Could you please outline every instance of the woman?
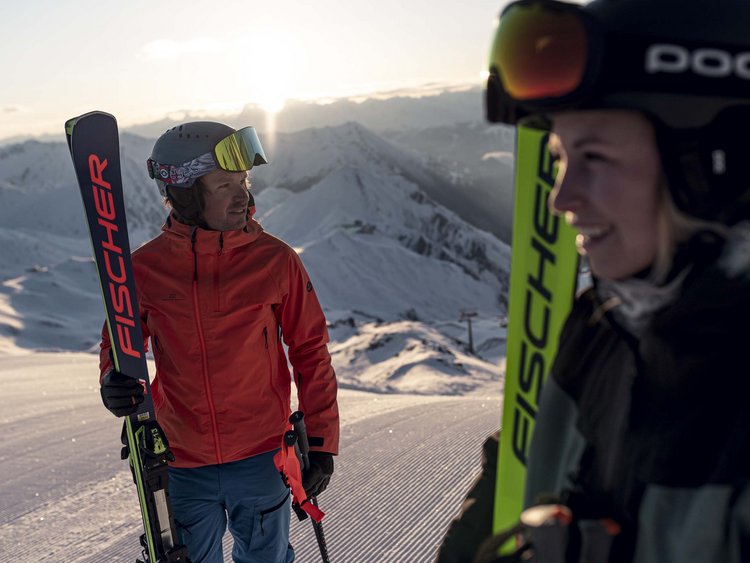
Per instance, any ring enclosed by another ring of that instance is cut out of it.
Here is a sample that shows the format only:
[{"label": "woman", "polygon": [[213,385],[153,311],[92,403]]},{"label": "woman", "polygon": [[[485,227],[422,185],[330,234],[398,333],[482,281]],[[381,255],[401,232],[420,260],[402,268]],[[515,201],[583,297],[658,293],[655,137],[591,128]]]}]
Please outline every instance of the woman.
[{"label": "woman", "polygon": [[545,0],[521,0],[504,9],[493,48],[486,109],[491,121],[551,128],[551,149],[560,156],[558,179],[549,204],[578,231],[577,247],[590,266],[595,283],[578,296],[561,337],[558,355],[543,391],[528,468],[526,506],[545,505],[524,512],[523,536],[529,543],[507,559],[570,562],[750,562],[750,379],[746,365],[750,304],[750,183],[745,172],[750,114],[750,3],[739,0],[596,0],[584,6]]}]

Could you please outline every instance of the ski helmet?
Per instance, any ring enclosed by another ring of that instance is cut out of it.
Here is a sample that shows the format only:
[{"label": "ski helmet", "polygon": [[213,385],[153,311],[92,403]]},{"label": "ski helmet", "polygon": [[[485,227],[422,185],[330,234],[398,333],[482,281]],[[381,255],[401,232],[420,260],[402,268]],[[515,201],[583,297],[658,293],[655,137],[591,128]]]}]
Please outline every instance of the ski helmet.
[{"label": "ski helmet", "polygon": [[[155,180],[162,196],[167,197],[172,205],[185,220],[197,221],[202,212],[201,200],[195,185],[196,180],[214,170],[221,169],[232,172],[248,171],[255,166],[268,163],[254,127],[248,127],[238,130],[218,122],[203,121],[186,123],[172,128],[161,135],[154,145],[151,156],[147,161],[147,167],[150,177]],[[189,197],[182,190],[189,190]]]},{"label": "ski helmet", "polygon": [[670,193],[677,207],[691,216],[732,223],[744,217],[750,204],[750,186],[743,167],[750,144],[745,131],[750,124],[750,34],[746,33],[750,15],[750,1],[735,0],[594,0],[585,6],[552,0],[521,0],[508,5],[501,14],[492,47],[486,95],[486,116],[488,121],[541,126],[547,115],[560,111],[609,108],[632,109],[646,113],[654,125]]}]

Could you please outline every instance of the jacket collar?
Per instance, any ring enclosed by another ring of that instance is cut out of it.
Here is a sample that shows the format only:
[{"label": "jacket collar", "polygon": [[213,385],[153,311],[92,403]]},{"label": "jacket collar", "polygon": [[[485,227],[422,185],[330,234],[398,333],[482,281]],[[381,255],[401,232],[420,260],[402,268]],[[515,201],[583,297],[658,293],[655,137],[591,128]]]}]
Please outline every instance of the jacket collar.
[{"label": "jacket collar", "polygon": [[244,228],[230,231],[215,231],[196,226],[184,224],[177,220],[173,212],[169,215],[162,229],[166,236],[179,246],[186,246],[194,248],[195,252],[201,254],[216,254],[255,242],[263,231],[262,226],[252,217],[255,213],[255,206],[248,207],[247,222]]}]

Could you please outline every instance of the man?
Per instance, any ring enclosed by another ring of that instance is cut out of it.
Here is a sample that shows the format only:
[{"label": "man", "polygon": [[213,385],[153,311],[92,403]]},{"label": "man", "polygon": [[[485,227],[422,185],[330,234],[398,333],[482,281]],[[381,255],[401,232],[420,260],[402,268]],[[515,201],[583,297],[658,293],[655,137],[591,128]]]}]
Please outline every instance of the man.
[{"label": "man", "polygon": [[[246,172],[267,161],[253,127],[238,130],[217,122],[190,122],[168,130],[157,141],[146,165],[172,210],[160,234],[132,254],[144,339],[150,337],[156,366],[152,390],[157,415],[175,458],[170,465],[169,491],[178,532],[194,563],[224,562],[221,541],[228,525],[234,540],[233,561],[240,563],[255,561],[291,562],[295,557],[289,541],[289,493],[274,464],[273,456],[280,447],[290,413],[291,380],[281,340],[287,345],[299,402],[309,432],[311,468],[303,476],[305,489],[311,497],[325,490],[333,470],[333,456],[338,453],[339,422],[336,398],[337,384],[327,348],[328,336],[325,319],[310,280],[297,254],[286,243],[266,233],[253,218],[255,210]],[[101,392],[104,405],[117,416],[130,415],[144,398],[138,382],[114,370],[110,357],[109,334],[104,326],[101,347]]]}]

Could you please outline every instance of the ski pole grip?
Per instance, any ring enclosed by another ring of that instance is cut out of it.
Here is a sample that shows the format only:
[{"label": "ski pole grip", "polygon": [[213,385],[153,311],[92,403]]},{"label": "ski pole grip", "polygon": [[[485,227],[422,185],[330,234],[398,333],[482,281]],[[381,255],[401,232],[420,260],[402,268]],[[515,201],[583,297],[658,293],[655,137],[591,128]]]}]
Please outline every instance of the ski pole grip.
[{"label": "ski pole grip", "polygon": [[309,450],[309,446],[304,419],[304,414],[300,411],[296,411],[289,417],[289,423],[293,425],[294,430],[297,435],[297,440],[303,464],[303,469],[307,469],[309,466],[309,460],[308,456]]},{"label": "ski pole grip", "polygon": [[297,433],[293,430],[290,430],[284,433],[284,442],[286,446],[293,446],[297,443],[298,437]]}]

